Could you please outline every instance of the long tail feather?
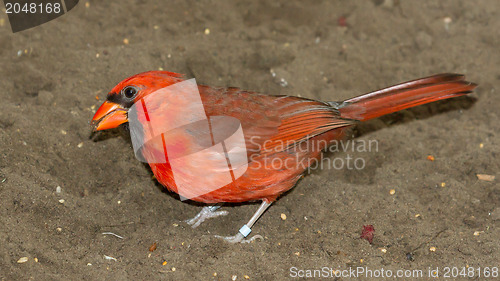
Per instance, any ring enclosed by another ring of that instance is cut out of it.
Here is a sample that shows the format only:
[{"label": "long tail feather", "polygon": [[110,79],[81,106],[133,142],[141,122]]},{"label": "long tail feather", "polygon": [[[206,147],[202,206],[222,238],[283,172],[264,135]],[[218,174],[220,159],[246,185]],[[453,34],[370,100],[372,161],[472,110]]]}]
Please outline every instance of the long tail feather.
[{"label": "long tail feather", "polygon": [[465,81],[465,76],[458,74],[439,74],[436,75],[403,83],[349,99],[337,105],[342,117],[352,119],[363,121],[368,120],[405,109],[436,101],[461,96],[471,93],[477,85],[473,83]]}]

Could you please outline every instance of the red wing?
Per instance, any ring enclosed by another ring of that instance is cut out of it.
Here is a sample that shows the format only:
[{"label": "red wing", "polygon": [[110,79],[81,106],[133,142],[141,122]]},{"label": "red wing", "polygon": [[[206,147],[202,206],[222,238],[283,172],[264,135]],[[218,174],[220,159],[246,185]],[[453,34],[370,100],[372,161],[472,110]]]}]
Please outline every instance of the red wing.
[{"label": "red wing", "polygon": [[208,116],[231,116],[240,120],[244,134],[249,157],[256,153],[262,153],[263,147],[267,153],[282,151],[305,140],[330,130],[354,124],[357,121],[340,118],[338,111],[325,103],[297,97],[283,96],[270,96],[253,92],[242,91],[236,88],[212,88],[204,86],[199,86],[200,93]]}]

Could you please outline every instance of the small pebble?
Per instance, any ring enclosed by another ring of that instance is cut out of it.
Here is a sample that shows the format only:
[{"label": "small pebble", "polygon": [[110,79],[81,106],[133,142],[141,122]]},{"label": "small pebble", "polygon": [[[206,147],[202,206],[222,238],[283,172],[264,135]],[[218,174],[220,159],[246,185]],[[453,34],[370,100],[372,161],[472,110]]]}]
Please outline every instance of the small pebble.
[{"label": "small pebble", "polygon": [[66,201],[64,199],[62,199],[58,200],[58,202],[62,204]]},{"label": "small pebble", "polygon": [[287,218],[286,214],[282,213],[280,216],[282,220],[286,220]]},{"label": "small pebble", "polygon": [[62,192],[62,188],[59,186],[57,186],[56,189],[56,193],[61,193]]},{"label": "small pebble", "polygon": [[16,262],[19,263],[24,263],[28,261],[28,257],[22,257]]},{"label": "small pebble", "polygon": [[92,264],[91,263],[87,263],[87,266],[92,266]]},{"label": "small pebble", "polygon": [[172,272],[175,272],[176,270],[175,266],[174,268],[173,266],[171,269]]},{"label": "small pebble", "polygon": [[233,281],[237,280],[237,275],[232,275],[232,278],[231,278]]},{"label": "small pebble", "polygon": [[52,93],[48,91],[42,90],[38,92],[37,100],[37,104],[42,105],[48,106],[49,104],[50,106],[53,101],[54,97]]},{"label": "small pebble", "polygon": [[59,227],[55,229],[59,232],[62,232],[62,228]]},{"label": "small pebble", "polygon": [[492,220],[500,220],[500,207],[498,207],[494,209],[490,214],[492,218]]}]

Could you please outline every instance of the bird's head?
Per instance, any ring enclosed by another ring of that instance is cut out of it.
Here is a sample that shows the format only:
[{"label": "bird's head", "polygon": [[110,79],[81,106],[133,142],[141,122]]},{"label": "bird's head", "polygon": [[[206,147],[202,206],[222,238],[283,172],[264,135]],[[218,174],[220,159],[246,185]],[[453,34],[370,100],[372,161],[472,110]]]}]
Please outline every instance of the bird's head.
[{"label": "bird's head", "polygon": [[92,119],[92,123],[94,131],[104,130],[108,129],[115,128],[124,123],[128,122],[128,110],[134,103],[157,90],[174,84],[183,81],[182,74],[164,71],[149,71],[132,76],[122,81],[118,84],[108,93],[106,101],[99,108]]}]

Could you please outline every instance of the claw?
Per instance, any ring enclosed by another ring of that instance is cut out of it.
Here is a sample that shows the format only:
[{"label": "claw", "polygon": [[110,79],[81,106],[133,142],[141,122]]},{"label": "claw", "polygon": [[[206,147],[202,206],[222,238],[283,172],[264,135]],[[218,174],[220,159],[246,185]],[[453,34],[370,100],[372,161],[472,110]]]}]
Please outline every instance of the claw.
[{"label": "claw", "polygon": [[244,236],[240,233],[235,234],[237,235],[231,236],[226,236],[228,237],[223,236],[215,235],[216,238],[219,238],[224,240],[228,242],[233,244],[238,243],[250,243],[256,240],[256,239],[260,239],[262,241],[265,239],[260,235],[255,235],[252,237],[248,239],[244,239]]},{"label": "claw", "polygon": [[208,219],[226,215],[230,212],[226,211],[214,211],[218,208],[213,208],[217,206],[209,206],[205,207],[194,217],[185,221],[187,224],[191,225],[192,229],[197,227],[206,220]]}]

